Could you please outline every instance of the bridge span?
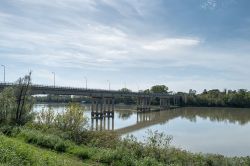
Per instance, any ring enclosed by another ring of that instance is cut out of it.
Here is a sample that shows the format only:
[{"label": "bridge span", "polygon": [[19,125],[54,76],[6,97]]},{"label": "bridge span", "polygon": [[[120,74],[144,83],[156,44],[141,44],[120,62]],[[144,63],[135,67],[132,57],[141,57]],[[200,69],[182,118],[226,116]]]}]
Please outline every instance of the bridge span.
[{"label": "bridge span", "polygon": [[[32,84],[30,87],[32,95],[49,94],[54,95],[67,95],[86,96],[92,98],[92,107],[91,105],[92,114],[91,112],[92,118],[114,117],[114,112],[115,98],[130,98],[128,97],[136,98],[137,102],[137,112],[146,112],[151,110],[151,101],[157,97],[160,101],[160,108],[165,109],[170,108],[170,105],[179,106],[185,101],[184,96],[180,95],[174,95],[166,93],[155,93],[133,92],[127,92],[115,90],[94,89],[78,88],[72,87],[52,86],[38,85]],[[17,84],[9,83],[0,83],[0,92],[7,87],[15,87]]]}]

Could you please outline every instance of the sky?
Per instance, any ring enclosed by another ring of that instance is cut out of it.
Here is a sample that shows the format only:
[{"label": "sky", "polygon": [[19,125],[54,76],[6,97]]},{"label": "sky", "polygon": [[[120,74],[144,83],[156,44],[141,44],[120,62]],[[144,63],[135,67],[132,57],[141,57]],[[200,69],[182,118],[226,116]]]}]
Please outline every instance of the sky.
[{"label": "sky", "polygon": [[[52,0],[0,0],[0,64],[6,65],[6,81],[13,82],[31,70],[33,84],[40,84],[53,85],[53,72],[55,72],[56,85],[61,86],[84,87],[87,78],[88,88],[107,89],[110,81],[111,89],[120,89],[125,87],[133,90],[146,89],[157,84],[163,84],[169,87],[174,92],[183,91],[188,92],[189,89],[196,89],[199,93],[206,89],[250,89],[250,4],[250,0]],[[0,69],[0,80],[3,81],[3,67]]]}]

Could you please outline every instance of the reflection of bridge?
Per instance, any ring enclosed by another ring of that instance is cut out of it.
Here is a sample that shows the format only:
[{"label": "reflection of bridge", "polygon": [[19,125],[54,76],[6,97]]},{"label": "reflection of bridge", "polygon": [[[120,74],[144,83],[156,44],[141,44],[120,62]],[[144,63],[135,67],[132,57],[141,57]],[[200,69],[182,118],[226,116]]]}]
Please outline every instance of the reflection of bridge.
[{"label": "reflection of bridge", "polygon": [[[114,112],[115,98],[133,98],[137,99],[137,112],[143,112],[150,111],[151,107],[151,103],[152,99],[159,98],[160,102],[160,108],[165,109],[170,107],[170,105],[179,106],[185,101],[184,97],[180,95],[171,95],[167,93],[154,93],[132,92],[128,92],[111,90],[95,89],[77,88],[65,87],[51,86],[35,85],[31,85],[31,94],[34,95],[43,94],[64,95],[68,95],[87,96],[92,98],[91,114],[93,118],[114,117]],[[16,84],[6,83],[0,83],[0,91],[7,87],[16,86]]]},{"label": "reflection of bridge", "polygon": [[228,108],[212,108],[186,107],[184,108],[180,108],[173,110],[155,112],[141,113],[137,113],[137,123],[124,128],[119,129],[115,130],[120,134],[124,134],[131,133],[138,130],[152,126],[158,124],[162,124],[167,122],[178,117],[187,119],[192,122],[196,121],[198,117],[204,119],[209,119],[210,121],[214,121],[219,122],[224,121],[230,123],[239,123],[240,125],[244,125],[250,122],[250,109]]},{"label": "reflection of bridge", "polygon": [[104,117],[100,119],[97,118],[93,119],[95,118],[91,118],[91,130],[100,131],[114,131],[114,118],[112,117]]},{"label": "reflection of bridge", "polygon": [[175,113],[176,110],[173,110],[169,111],[160,111],[156,112],[142,113],[137,113],[137,120],[136,124],[125,127],[126,128],[117,129],[116,132],[120,134],[124,134],[131,133],[138,130],[155,125],[160,123],[164,123],[168,121],[177,117],[178,117],[178,114]]}]

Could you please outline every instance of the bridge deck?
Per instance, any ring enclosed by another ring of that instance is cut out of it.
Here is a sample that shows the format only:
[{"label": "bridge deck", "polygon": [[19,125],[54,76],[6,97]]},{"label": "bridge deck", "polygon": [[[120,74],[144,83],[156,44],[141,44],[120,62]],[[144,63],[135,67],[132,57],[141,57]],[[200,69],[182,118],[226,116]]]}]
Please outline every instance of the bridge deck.
[{"label": "bridge deck", "polygon": [[[79,88],[71,87],[53,86],[35,85],[31,85],[31,91],[32,95],[46,94],[61,95],[77,95],[81,96],[98,97],[150,97],[154,98],[159,97],[181,97],[177,95],[171,95],[167,93],[152,93],[134,92],[126,92],[115,90],[94,89]],[[1,92],[4,88],[12,86],[14,86],[17,84],[9,83],[0,83],[0,90]]]}]

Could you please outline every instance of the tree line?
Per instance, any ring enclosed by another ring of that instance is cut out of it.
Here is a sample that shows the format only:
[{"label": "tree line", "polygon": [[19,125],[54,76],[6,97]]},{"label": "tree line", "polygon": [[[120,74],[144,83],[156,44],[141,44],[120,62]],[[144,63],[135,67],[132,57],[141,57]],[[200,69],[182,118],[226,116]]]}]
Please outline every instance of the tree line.
[{"label": "tree line", "polygon": [[187,96],[187,103],[185,103],[189,106],[197,106],[216,107],[250,107],[250,91],[246,90],[247,89],[231,90],[226,90],[221,91],[217,89],[207,90],[205,89],[202,93],[198,94],[197,94],[195,90],[190,89],[188,94],[186,94]]}]

